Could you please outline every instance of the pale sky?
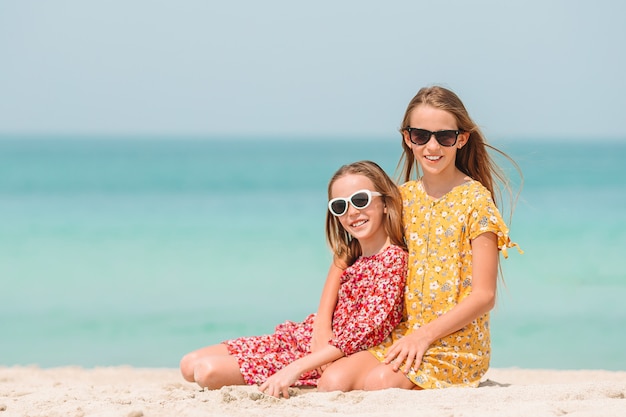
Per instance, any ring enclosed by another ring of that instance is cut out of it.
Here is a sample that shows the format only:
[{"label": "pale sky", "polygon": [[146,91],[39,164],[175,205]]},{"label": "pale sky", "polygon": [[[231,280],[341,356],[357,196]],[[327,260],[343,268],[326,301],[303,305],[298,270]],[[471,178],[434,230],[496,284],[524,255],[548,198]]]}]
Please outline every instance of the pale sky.
[{"label": "pale sky", "polygon": [[395,135],[407,103],[420,87],[439,83],[457,92],[477,122],[489,136],[518,139],[533,138],[626,139],[626,2],[617,0],[421,1],[317,0],[313,2],[286,1],[132,0],[0,0],[0,134],[111,135],[241,135],[250,136],[377,137]]}]

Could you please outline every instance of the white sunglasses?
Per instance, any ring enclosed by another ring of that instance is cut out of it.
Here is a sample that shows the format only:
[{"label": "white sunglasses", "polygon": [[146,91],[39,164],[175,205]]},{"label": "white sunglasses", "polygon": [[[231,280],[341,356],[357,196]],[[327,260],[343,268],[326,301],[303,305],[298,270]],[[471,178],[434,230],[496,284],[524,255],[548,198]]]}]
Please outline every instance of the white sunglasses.
[{"label": "white sunglasses", "polygon": [[373,196],[383,196],[378,192],[365,189],[354,192],[349,198],[335,198],[330,200],[328,204],[329,211],[335,216],[339,217],[346,213],[348,209],[348,202],[357,209],[361,210],[366,208],[370,205]]}]

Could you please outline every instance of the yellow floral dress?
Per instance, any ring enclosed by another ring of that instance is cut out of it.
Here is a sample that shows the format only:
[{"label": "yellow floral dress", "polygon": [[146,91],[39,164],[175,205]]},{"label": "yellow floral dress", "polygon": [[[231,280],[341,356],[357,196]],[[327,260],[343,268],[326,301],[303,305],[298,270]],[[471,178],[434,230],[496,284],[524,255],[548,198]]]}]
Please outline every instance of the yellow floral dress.
[{"label": "yellow floral dress", "polygon": [[[486,232],[494,232],[498,238],[498,247],[506,258],[508,247],[517,246],[509,240],[508,230],[488,190],[477,181],[468,180],[438,199],[433,199],[426,194],[421,181],[410,181],[400,187],[403,199],[403,218],[405,234],[409,251],[408,271],[405,292],[405,313],[402,321],[382,344],[369,349],[379,360],[383,360],[388,348],[397,340],[444,314],[470,294],[472,286],[472,271],[471,240]],[[486,313],[463,328],[434,342],[426,352],[418,369],[412,368],[407,375],[413,383],[424,389],[452,387],[476,387],[489,367],[490,347],[489,313]]]}]

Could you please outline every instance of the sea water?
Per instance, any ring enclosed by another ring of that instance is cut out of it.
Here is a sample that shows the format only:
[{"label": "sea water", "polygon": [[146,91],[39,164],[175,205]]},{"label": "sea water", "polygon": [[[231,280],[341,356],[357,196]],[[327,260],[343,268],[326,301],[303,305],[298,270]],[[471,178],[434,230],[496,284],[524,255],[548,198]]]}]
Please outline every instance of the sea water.
[{"label": "sea water", "polygon": [[[340,138],[278,139],[269,137],[247,138],[3,138],[0,142],[0,365],[87,366],[125,365],[155,367],[176,367],[181,356],[191,350],[235,336],[267,333],[283,320],[300,320],[316,309],[331,257],[324,235],[328,179],[341,164],[363,159],[375,160],[392,176],[400,155],[400,138]],[[624,264],[626,244],[626,144],[615,142],[582,143],[533,139],[494,144],[517,160],[524,174],[523,188],[510,221],[508,205],[501,207],[514,241],[526,252],[522,255],[512,248],[504,261],[497,304],[492,313],[493,367],[626,370],[626,269]],[[516,189],[522,183],[510,165],[503,164]]]}]

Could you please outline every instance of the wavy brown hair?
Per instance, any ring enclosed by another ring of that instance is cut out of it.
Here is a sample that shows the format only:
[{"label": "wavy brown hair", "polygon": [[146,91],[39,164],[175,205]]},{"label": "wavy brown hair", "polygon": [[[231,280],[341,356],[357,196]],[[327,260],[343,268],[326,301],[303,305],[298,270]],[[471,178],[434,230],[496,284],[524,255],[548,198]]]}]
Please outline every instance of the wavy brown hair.
[{"label": "wavy brown hair", "polygon": [[[402,200],[399,190],[393,181],[380,166],[371,161],[359,161],[340,167],[331,179],[328,186],[328,200],[332,199],[331,188],[336,180],[346,175],[362,175],[371,180],[374,185],[374,190],[382,194],[387,211],[383,224],[392,244],[396,245],[406,250],[406,245],[404,239],[402,223]],[[345,268],[353,264],[362,254],[362,249],[357,239],[353,239],[340,223],[337,217],[327,211],[326,220],[326,235],[327,241],[333,252],[335,261],[341,268]]]},{"label": "wavy brown hair", "polygon": [[[410,114],[414,108],[420,105],[426,105],[449,112],[455,117],[458,130],[470,133],[468,141],[462,148],[457,150],[455,164],[458,169],[468,176],[478,181],[491,192],[496,204],[501,200],[499,183],[508,191],[508,195],[512,197],[511,187],[508,179],[502,170],[495,162],[487,150],[491,150],[505,157],[515,168],[523,180],[520,168],[510,156],[498,149],[488,144],[485,137],[477,125],[472,119],[459,97],[453,92],[440,86],[422,87],[408,104],[400,129],[401,134],[409,125]],[[399,180],[405,182],[420,177],[419,167],[415,160],[412,150],[402,138],[403,153],[398,164],[398,168],[401,172]],[[515,200],[512,198],[511,211],[512,212]]]}]

